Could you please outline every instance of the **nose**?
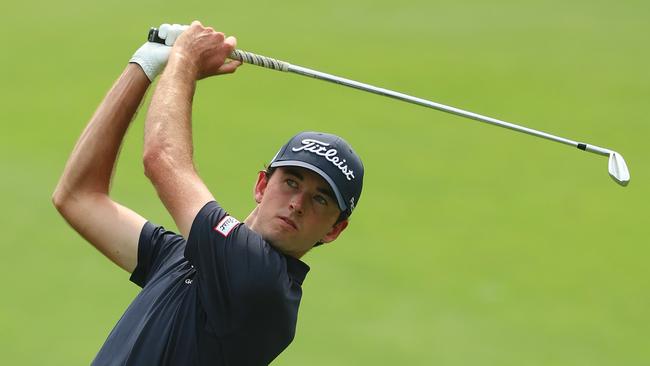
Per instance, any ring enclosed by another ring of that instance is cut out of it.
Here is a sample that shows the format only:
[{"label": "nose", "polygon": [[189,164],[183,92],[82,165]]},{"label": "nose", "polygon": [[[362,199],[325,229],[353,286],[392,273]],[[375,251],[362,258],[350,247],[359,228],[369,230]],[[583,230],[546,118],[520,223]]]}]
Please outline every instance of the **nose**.
[{"label": "nose", "polygon": [[299,194],[294,194],[291,198],[289,205],[289,207],[291,210],[296,212],[296,214],[301,215],[303,214],[305,198],[304,194],[298,193]]}]

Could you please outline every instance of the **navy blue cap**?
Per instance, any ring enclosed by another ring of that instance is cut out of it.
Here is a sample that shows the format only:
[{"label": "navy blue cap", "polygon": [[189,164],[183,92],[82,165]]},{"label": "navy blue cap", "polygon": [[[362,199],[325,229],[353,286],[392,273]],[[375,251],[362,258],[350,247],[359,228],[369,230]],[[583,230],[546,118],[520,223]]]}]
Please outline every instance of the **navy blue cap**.
[{"label": "navy blue cap", "polygon": [[308,169],[318,174],[329,183],[336,197],[339,206],[345,217],[349,216],[358,204],[362,189],[363,182],[364,168],[361,160],[348,143],[340,137],[332,134],[317,132],[303,132],[291,138],[279,151],[270,163],[270,167],[295,166]]}]

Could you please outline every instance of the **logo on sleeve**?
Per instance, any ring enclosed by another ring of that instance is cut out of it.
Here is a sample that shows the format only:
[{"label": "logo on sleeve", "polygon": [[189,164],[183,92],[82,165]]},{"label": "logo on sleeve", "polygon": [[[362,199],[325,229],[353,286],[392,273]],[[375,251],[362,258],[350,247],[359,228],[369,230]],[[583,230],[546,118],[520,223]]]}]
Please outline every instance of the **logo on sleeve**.
[{"label": "logo on sleeve", "polygon": [[225,237],[227,237],[233,229],[237,227],[240,223],[238,220],[231,216],[225,216],[213,229]]}]

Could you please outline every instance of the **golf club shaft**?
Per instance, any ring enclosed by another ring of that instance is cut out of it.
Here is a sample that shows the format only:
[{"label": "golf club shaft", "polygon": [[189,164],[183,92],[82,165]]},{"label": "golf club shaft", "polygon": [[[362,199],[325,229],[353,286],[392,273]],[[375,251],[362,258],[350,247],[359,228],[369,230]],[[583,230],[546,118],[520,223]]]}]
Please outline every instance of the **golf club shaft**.
[{"label": "golf club shaft", "polygon": [[[323,80],[388,97],[431,108],[441,111],[502,127],[570,145],[578,148],[581,144],[575,141],[511,123],[457,108],[438,103],[391,90],[363,83],[294,65],[289,65],[287,71]],[[601,149],[604,155],[608,155],[605,149]]]},{"label": "golf club shaft", "polygon": [[[385,96],[449,113],[509,129],[576,147],[581,150],[587,151],[601,155],[608,156],[612,151],[601,147],[579,142],[497,119],[435,102],[387,89],[374,86],[303,67],[295,65],[268,57],[241,50],[234,50],[228,57],[232,59],[279,71],[290,72],[318,79]],[[159,38],[157,29],[152,28],[149,32],[148,40],[152,42],[164,43],[165,41]]]},{"label": "golf club shaft", "polygon": [[[588,144],[579,142],[497,119],[439,103],[387,89],[333,75],[259,55],[244,51],[236,50],[230,56],[231,59],[237,60],[280,71],[289,72],[322,80],[392,98],[453,114],[535,136],[573,146],[583,150],[602,155],[607,156],[611,153],[611,150]],[[274,65],[280,65],[278,68]]]}]

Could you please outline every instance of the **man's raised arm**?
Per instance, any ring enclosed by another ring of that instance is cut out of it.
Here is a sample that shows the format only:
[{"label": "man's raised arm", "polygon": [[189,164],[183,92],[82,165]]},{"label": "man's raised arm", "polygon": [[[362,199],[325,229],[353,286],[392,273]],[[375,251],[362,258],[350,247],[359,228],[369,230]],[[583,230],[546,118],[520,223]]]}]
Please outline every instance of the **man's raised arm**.
[{"label": "man's raised arm", "polygon": [[61,214],[74,229],[111,260],[127,271],[132,272],[137,264],[137,248],[140,232],[146,220],[135,212],[113,201],[109,196],[110,184],[118,153],[124,136],[150,84],[165,66],[173,43],[178,35],[185,30],[187,26],[163,24],[160,28],[166,41],[166,45],[147,42],[135,52],[129,64],[110,90],[96,111],[78,140],[52,197],[53,203]]},{"label": "man's raised arm", "polygon": [[214,198],[197,173],[193,163],[193,151],[191,118],[192,102],[197,80],[210,76],[234,72],[240,64],[237,60],[224,64],[226,58],[235,47],[236,41],[234,37],[225,38],[224,34],[202,26],[200,22],[195,21],[176,41],[170,55],[168,65],[160,79],[149,108],[145,124],[145,142],[144,157],[145,173],[153,183],[161,200],[169,211],[182,235],[187,238],[193,221],[200,208]]},{"label": "man's raised arm", "polygon": [[136,213],[110,199],[109,192],[111,178],[119,149],[127,129],[150,83],[149,79],[138,65],[129,64],[105,97],[78,140],[52,197],[53,203],[61,214],[74,229],[106,256],[128,272],[132,272],[137,262],[137,245],[140,232],[146,220]]}]

